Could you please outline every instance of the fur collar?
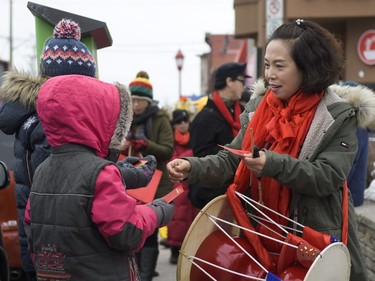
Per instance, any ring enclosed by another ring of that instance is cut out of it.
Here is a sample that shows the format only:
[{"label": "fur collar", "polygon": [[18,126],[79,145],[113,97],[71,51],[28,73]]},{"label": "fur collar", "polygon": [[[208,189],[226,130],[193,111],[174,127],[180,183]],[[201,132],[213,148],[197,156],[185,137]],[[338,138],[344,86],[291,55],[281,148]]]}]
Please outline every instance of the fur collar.
[{"label": "fur collar", "polygon": [[115,130],[113,135],[111,139],[110,148],[119,148],[125,143],[126,137],[129,131],[133,118],[132,102],[130,92],[126,86],[117,82],[114,83],[118,90],[120,97],[120,113],[117,121]]},{"label": "fur collar", "polygon": [[36,103],[36,99],[40,88],[47,78],[43,78],[39,76],[34,76],[25,72],[21,72],[16,69],[5,72],[2,78],[2,84],[0,88],[0,98],[9,101],[18,101],[23,105],[28,108],[34,107],[35,109]]},{"label": "fur collar", "polygon": [[[330,92],[337,94],[340,98],[344,100],[356,109],[357,114],[358,126],[363,129],[375,130],[375,94],[372,90],[365,86],[361,85],[357,86],[353,86],[341,85],[336,84],[329,87]],[[265,94],[267,90],[263,79],[259,79],[251,85],[251,100],[256,98]]]}]

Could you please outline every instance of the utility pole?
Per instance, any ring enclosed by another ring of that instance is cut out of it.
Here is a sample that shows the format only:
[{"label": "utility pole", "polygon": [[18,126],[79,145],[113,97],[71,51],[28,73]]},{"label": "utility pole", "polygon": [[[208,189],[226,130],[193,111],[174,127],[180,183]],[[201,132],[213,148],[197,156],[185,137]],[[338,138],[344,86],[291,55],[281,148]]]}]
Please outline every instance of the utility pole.
[{"label": "utility pole", "polygon": [[12,0],[9,0],[9,6],[10,4],[9,11],[10,12],[9,19],[10,19],[9,26],[9,68],[10,70],[13,66],[13,22],[12,18],[13,18]]}]

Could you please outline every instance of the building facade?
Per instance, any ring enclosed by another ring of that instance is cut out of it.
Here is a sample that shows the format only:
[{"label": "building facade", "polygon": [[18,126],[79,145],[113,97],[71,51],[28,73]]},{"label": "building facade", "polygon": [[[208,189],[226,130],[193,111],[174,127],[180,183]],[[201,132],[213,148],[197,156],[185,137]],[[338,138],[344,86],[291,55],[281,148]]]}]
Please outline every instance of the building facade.
[{"label": "building facade", "polygon": [[233,35],[225,34],[213,34],[207,33],[205,37],[205,42],[210,46],[210,52],[201,55],[201,94],[208,94],[212,92],[214,83],[213,79],[213,75],[217,68],[224,63],[233,62],[246,63],[248,59],[249,55],[248,48],[249,40],[243,39],[236,39]]},{"label": "building facade", "polygon": [[[254,39],[255,45],[258,49],[258,61],[263,62],[263,49],[269,32],[279,24],[298,19],[311,20],[316,22],[335,34],[342,41],[346,60],[346,66],[343,75],[342,80],[349,80],[364,84],[374,89],[375,87],[375,0],[234,0],[235,22],[235,38],[250,38]],[[259,64],[256,75],[261,76],[263,67]]]}]

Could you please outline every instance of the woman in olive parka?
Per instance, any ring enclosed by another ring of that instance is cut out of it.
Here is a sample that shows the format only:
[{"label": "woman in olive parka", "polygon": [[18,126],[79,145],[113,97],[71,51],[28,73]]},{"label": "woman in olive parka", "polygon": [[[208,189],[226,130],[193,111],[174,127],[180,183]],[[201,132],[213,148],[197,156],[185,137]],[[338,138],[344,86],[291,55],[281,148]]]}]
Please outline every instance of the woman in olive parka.
[{"label": "woman in olive parka", "polygon": [[[349,193],[349,200],[343,197],[344,184],[352,165],[357,150],[356,127],[375,128],[375,97],[373,91],[365,87],[343,87],[335,84],[338,80],[343,64],[342,46],[327,30],[312,22],[299,20],[283,25],[276,29],[266,45],[264,61],[265,68],[264,77],[266,84],[259,82],[252,84],[253,95],[241,116],[241,130],[229,147],[250,152],[240,157],[227,151],[221,151],[216,155],[200,158],[177,159],[167,164],[171,180],[178,181],[183,180],[211,188],[231,183],[249,186],[251,170],[253,178],[252,184],[249,188],[251,197],[258,200],[262,199],[265,205],[315,230],[343,239],[348,234],[347,245],[351,258],[350,281],[368,281],[366,269],[357,235],[357,227],[353,204]],[[343,205],[348,204],[348,231],[342,234],[343,218]],[[253,157],[252,153],[253,143],[261,149],[258,158]],[[257,177],[260,177],[262,193],[258,190]],[[253,130],[253,138],[249,135]]]}]

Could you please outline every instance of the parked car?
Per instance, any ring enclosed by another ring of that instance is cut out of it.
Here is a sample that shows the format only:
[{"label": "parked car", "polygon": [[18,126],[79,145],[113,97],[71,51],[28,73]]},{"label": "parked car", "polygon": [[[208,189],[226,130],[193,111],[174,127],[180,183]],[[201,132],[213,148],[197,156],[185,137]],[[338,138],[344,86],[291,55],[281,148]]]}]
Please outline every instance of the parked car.
[{"label": "parked car", "polygon": [[18,218],[16,206],[15,194],[14,190],[15,186],[13,175],[13,171],[9,171],[5,163],[0,160],[0,209],[1,207],[0,216],[0,281],[26,280],[25,274],[22,269],[22,265],[20,255],[20,249],[18,239]]}]

